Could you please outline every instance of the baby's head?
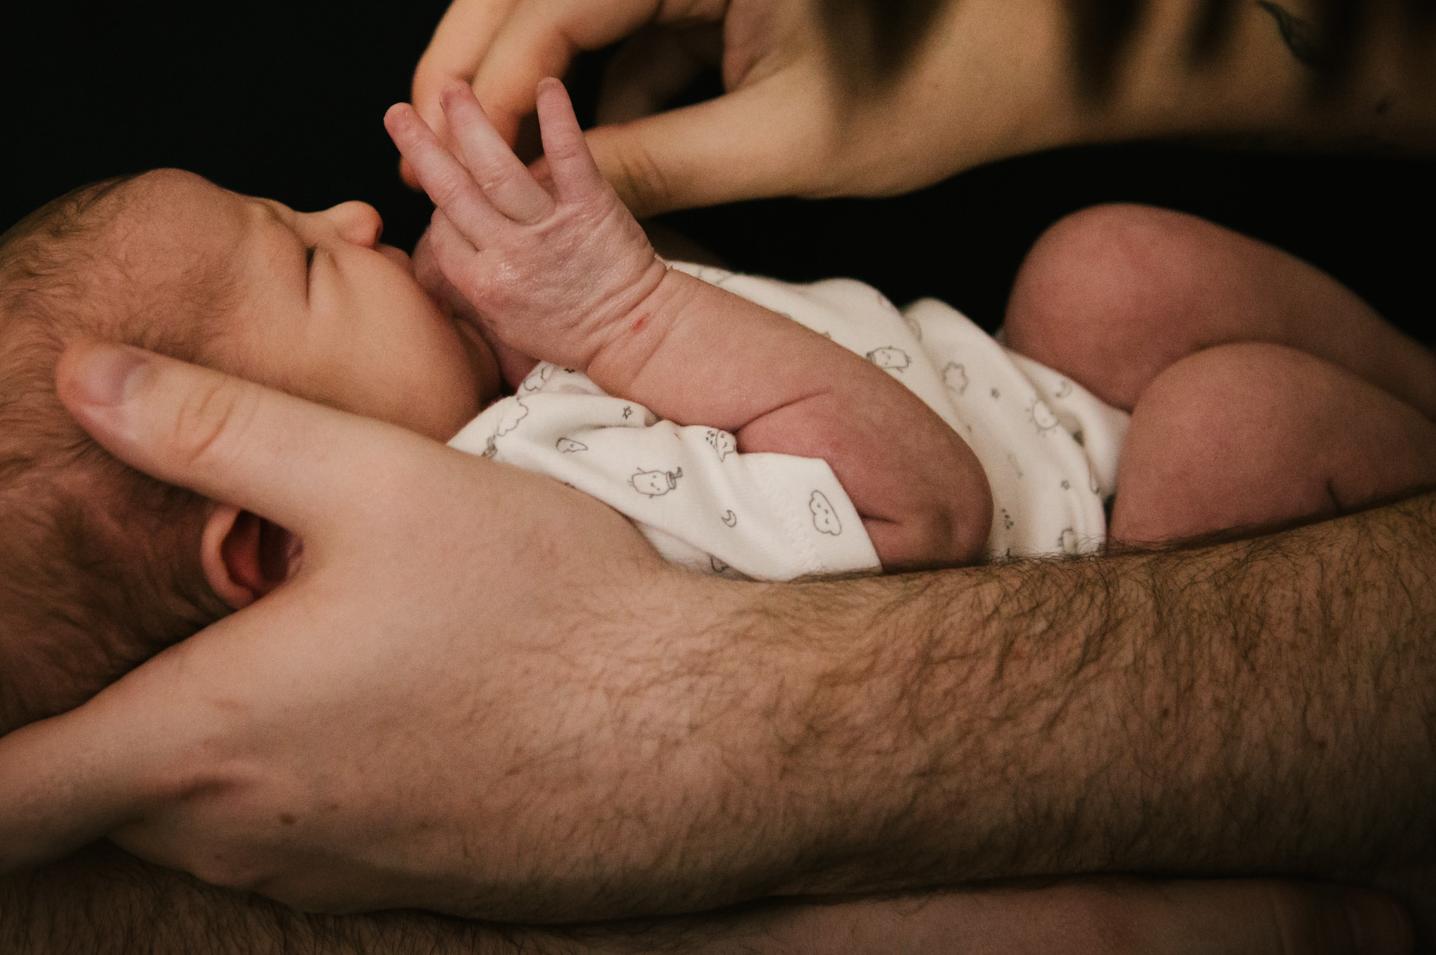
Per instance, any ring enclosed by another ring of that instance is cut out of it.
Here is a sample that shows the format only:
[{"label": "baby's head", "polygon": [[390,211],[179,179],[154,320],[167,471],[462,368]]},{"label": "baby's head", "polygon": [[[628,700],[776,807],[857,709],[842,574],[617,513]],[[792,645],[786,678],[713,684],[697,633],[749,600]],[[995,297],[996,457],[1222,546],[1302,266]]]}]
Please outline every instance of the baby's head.
[{"label": "baby's head", "polygon": [[356,201],[313,214],[299,214],[273,201],[238,196],[189,173],[167,170],[84,187],[43,207],[0,237],[0,537],[0,732],[74,706],[156,651],[260,596],[287,576],[293,547],[287,535],[254,517],[148,479],[108,456],[74,424],[54,394],[54,365],[68,343],[87,338],[128,343],[239,375],[327,404],[447,440],[498,388],[495,359],[474,333],[450,319],[419,286],[403,252],[377,244],[382,222],[372,208]]}]

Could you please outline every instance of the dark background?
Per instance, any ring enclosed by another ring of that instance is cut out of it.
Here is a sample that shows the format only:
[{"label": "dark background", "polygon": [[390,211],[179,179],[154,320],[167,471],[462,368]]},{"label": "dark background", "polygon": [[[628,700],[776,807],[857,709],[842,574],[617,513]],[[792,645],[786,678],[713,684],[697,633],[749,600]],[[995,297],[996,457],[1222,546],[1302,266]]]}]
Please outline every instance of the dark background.
[{"label": "dark background", "polygon": [[[50,198],[88,180],[159,166],[187,167],[237,191],[277,198],[300,209],[318,209],[352,197],[372,201],[385,216],[387,240],[409,248],[429,215],[427,203],[399,184],[393,151],[379,121],[386,106],[408,96],[410,74],[447,0],[330,0],[204,4],[59,2],[40,5],[9,2],[0,18],[0,76],[6,102],[0,136],[10,174],[0,205],[0,229]],[[1065,213],[1100,201],[1145,201],[1193,212],[1273,242],[1331,271],[1400,325],[1429,341],[1436,337],[1427,279],[1433,264],[1432,224],[1436,209],[1433,161],[1236,153],[1186,146],[1139,144],[1056,152],[1003,163],[899,200],[755,203],[671,217],[671,223],[712,247],[738,268],[789,278],[849,275],[872,281],[900,301],[928,293],[945,298],[987,325],[997,321],[1021,255],[1041,230]],[[581,106],[595,72],[591,61],[573,79]],[[940,228],[940,242],[921,240],[916,229],[929,223]]]}]

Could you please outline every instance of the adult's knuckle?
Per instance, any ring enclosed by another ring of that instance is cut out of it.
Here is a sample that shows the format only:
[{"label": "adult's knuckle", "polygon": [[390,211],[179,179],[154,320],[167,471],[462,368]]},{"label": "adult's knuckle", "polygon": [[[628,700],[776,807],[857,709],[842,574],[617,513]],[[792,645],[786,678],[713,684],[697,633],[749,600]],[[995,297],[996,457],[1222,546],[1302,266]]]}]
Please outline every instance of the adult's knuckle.
[{"label": "adult's knuckle", "polygon": [[258,396],[251,390],[227,381],[220,381],[204,386],[189,394],[180,404],[175,415],[170,445],[182,465],[194,468],[222,466],[235,448],[243,443],[258,411]]}]

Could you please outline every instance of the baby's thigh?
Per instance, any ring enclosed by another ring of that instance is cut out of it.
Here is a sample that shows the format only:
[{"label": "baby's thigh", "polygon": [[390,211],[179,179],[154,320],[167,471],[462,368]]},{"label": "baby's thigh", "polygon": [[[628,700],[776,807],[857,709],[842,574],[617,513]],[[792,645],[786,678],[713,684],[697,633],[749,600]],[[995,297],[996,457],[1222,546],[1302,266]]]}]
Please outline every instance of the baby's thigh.
[{"label": "baby's thigh", "polygon": [[1436,484],[1436,425],[1411,407],[1338,366],[1293,349],[1270,344],[1242,343],[1202,350],[1159,374],[1138,401],[1121,459],[1111,533],[1116,542],[1145,543],[1193,537],[1233,529],[1257,529],[1343,513],[1378,500]]},{"label": "baby's thigh", "polygon": [[1399,349],[1391,331],[1369,307],[1328,275],[1271,246],[1189,214],[1139,205],[1117,204],[1092,207],[1062,219],[1039,238],[1019,270],[1009,302],[1005,327],[1011,347],[1064,372],[1110,403],[1129,411],[1156,376],[1177,361],[1201,349],[1241,341],[1263,341],[1296,347],[1352,368],[1379,382],[1390,375],[1381,360],[1352,364],[1349,359],[1354,339],[1378,356]]},{"label": "baby's thigh", "polygon": [[1008,303],[1004,326],[1007,343],[1018,351],[1067,374],[1109,403],[1130,410],[1154,375],[1194,350],[1187,316],[1202,284],[1212,285],[1212,231],[1218,228],[1195,217],[1146,206],[1114,204],[1084,209],[1057,222],[1038,239],[1020,267]]}]

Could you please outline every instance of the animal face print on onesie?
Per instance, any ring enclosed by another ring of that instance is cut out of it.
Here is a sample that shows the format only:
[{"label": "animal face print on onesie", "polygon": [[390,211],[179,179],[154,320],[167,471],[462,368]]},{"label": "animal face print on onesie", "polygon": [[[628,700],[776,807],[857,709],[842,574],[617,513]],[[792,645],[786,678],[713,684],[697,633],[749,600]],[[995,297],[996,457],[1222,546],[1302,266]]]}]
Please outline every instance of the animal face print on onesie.
[{"label": "animal face print on onesie", "polygon": [[635,473],[629,480],[630,485],[639,493],[648,497],[657,497],[665,495],[676,489],[678,481],[683,475],[682,468],[673,471],[651,470],[641,470]]}]

